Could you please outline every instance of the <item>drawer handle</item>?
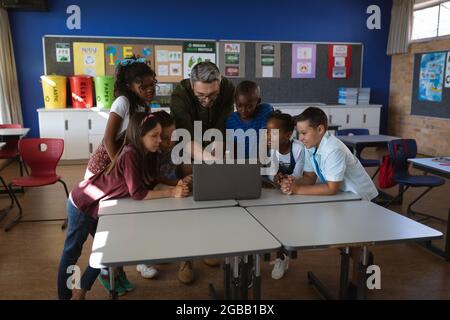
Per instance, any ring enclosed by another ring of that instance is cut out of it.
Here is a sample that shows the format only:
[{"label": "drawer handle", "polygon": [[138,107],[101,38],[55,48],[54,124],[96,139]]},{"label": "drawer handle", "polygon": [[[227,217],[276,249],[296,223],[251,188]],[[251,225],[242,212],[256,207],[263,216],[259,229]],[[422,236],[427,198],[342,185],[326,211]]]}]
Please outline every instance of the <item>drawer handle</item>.
[{"label": "drawer handle", "polygon": [[331,125],[332,121],[332,115],[329,115],[329,122]]},{"label": "drawer handle", "polygon": [[92,128],[92,124],[91,119],[88,119],[88,129],[91,130]]},{"label": "drawer handle", "polygon": [[68,131],[68,120],[65,120],[65,130]]},{"label": "drawer handle", "polygon": [[93,144],[91,143],[89,143],[89,151],[92,155],[93,151]]},{"label": "drawer handle", "polygon": [[349,117],[350,117],[347,113],[346,121],[347,125],[349,122]]},{"label": "drawer handle", "polygon": [[364,114],[363,119],[363,123],[366,123],[366,114]]}]

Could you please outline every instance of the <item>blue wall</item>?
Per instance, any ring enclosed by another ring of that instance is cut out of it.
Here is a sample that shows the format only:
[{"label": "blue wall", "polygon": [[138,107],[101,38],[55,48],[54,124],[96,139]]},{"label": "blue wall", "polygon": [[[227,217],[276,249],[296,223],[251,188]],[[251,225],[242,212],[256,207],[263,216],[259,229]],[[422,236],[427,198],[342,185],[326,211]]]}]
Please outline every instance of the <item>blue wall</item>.
[{"label": "blue wall", "polygon": [[[49,0],[50,11],[46,12],[9,11],[9,15],[16,59],[24,120],[24,125],[31,128],[30,136],[39,136],[38,116],[36,109],[43,106],[43,100],[39,78],[44,72],[42,44],[42,37],[47,34],[62,35],[186,38],[304,41],[327,42],[364,42],[363,86],[372,88],[372,103],[383,104],[382,121],[382,132],[387,127],[387,108],[389,93],[390,67],[391,59],[386,54],[392,0],[318,0],[314,1],[274,0],[255,1],[229,0],[220,5],[213,1],[188,1],[184,0],[160,1],[125,1],[113,0],[103,1],[81,0]],[[81,7],[81,30],[67,30],[66,25],[66,8],[73,3]],[[381,30],[368,30],[366,26],[366,8],[374,3],[381,8]]]}]

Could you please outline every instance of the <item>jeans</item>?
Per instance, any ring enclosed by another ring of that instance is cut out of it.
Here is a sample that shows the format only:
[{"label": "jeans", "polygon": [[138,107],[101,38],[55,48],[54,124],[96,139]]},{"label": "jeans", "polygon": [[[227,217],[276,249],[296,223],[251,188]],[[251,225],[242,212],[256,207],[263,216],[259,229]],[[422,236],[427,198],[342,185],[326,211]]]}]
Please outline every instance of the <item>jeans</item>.
[{"label": "jeans", "polygon": [[[67,202],[67,209],[68,221],[67,234],[59,266],[57,284],[59,300],[69,300],[72,296],[72,292],[67,283],[69,277],[77,273],[72,273],[74,269],[68,271],[68,267],[76,264],[81,254],[83,245],[90,234],[94,237],[96,230],[98,221],[86,214],[82,212],[68,199]],[[87,266],[82,276],[81,275],[80,285],[81,289],[90,290],[96,279],[101,269],[95,269],[89,266]]]}]

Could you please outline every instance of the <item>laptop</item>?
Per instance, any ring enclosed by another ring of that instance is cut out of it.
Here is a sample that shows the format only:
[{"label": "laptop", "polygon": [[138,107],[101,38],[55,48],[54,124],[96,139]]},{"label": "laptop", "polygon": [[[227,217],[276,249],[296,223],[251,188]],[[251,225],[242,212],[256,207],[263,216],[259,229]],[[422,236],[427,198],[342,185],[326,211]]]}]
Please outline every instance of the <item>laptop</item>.
[{"label": "laptop", "polygon": [[262,178],[260,172],[261,164],[193,164],[193,198],[195,201],[214,200],[228,200],[251,199],[259,198],[261,196]]}]

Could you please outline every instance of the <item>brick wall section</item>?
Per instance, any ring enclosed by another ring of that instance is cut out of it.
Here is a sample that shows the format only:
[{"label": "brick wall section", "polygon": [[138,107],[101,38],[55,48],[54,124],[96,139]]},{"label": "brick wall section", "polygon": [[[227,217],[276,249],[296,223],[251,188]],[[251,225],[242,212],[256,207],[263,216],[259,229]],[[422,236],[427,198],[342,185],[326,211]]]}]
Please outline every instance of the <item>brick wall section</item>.
[{"label": "brick wall section", "polygon": [[418,152],[422,154],[434,156],[450,156],[450,120],[430,117],[411,115],[411,104],[414,58],[414,54],[424,52],[444,50],[450,50],[450,39],[446,39],[412,44],[410,48],[410,53],[406,54],[392,56],[392,65],[391,69],[388,126],[388,134],[408,138],[414,138],[418,146]]}]

